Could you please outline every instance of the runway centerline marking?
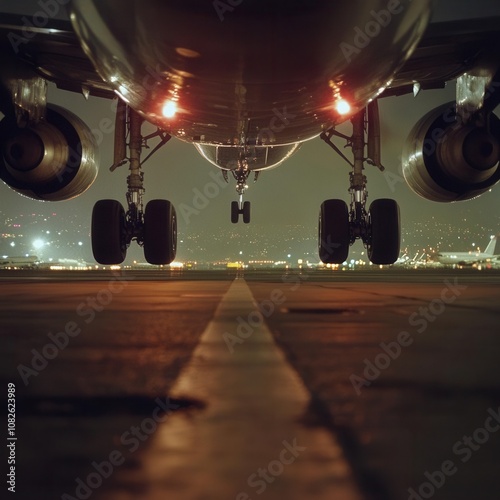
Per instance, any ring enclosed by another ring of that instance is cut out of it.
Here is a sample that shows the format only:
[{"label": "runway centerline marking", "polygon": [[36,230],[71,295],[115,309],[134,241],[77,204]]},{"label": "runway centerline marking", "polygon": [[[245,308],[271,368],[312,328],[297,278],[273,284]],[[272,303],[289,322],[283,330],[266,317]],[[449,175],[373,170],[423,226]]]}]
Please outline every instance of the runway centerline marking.
[{"label": "runway centerline marking", "polygon": [[204,401],[206,407],[203,411],[171,414],[165,423],[161,424],[141,458],[143,472],[147,476],[149,487],[145,499],[155,499],[163,494],[181,500],[250,500],[261,496],[266,499],[315,500],[358,500],[362,498],[340,446],[330,432],[320,427],[306,427],[299,422],[307,412],[310,396],[302,381],[286,360],[265,323],[253,329],[252,334],[231,353],[223,337],[224,332],[235,334],[238,325],[237,317],[247,318],[258,307],[245,280],[236,278],[221,301],[212,320],[204,331],[190,361],[182,371],[171,391],[172,398],[194,398]]}]

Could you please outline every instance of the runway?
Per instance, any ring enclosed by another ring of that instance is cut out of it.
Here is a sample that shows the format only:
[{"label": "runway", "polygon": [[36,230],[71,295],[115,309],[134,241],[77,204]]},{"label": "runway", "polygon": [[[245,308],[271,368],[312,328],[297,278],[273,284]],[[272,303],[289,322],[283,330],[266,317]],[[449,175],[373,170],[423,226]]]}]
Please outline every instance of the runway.
[{"label": "runway", "polygon": [[12,467],[17,499],[60,499],[152,500],[170,498],[182,500],[327,499],[497,499],[500,483],[500,374],[497,366],[500,353],[500,273],[462,270],[410,272],[401,271],[329,273],[306,270],[247,273],[207,272],[68,273],[0,272],[1,381],[15,402],[14,436],[8,442],[5,471]]}]

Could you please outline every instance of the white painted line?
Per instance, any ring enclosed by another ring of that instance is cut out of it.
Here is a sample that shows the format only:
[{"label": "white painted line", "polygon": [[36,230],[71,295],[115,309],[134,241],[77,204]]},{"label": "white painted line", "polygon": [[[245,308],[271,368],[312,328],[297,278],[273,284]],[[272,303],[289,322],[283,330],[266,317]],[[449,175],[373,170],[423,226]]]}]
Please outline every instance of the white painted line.
[{"label": "white painted line", "polygon": [[250,290],[243,279],[236,279],[226,293],[194,352],[192,358],[180,375],[171,392],[172,397],[185,397],[203,400],[207,406],[203,411],[173,413],[158,428],[141,459],[141,469],[147,479],[148,488],[142,499],[173,498],[180,500],[248,500],[257,498],[286,500],[358,500],[362,498],[340,447],[331,433],[322,428],[306,428],[299,422],[306,412],[311,398],[302,381],[288,363],[265,324],[255,330],[244,343],[236,346],[232,355],[223,338],[224,332],[236,334],[237,317],[247,318],[257,307]]}]

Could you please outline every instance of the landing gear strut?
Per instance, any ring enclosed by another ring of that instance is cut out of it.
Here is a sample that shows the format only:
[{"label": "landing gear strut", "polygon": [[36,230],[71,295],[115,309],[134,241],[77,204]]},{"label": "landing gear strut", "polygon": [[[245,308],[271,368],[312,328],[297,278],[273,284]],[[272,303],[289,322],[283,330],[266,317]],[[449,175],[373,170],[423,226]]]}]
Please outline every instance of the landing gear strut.
[{"label": "landing gear strut", "polygon": [[147,157],[145,161],[171,138],[161,130],[147,137],[141,135],[142,118],[135,112],[122,104],[118,106],[115,145],[115,162],[111,170],[126,163],[125,154],[126,149],[125,132],[129,131],[129,156],[128,160],[130,173],[127,179],[128,190],[126,194],[127,212],[117,200],[102,200],[96,203],[92,216],[92,247],[94,256],[97,262],[107,265],[122,263],[125,259],[127,249],[133,240],[144,247],[144,254],[148,263],[159,265],[169,264],[175,259],[177,240],[177,222],[175,210],[168,200],[151,200],[144,209],[143,198],[145,190],[143,185],[144,175],[142,171],[141,152],[147,140],[153,137],[160,137],[160,142]]},{"label": "landing gear strut", "polygon": [[[379,157],[378,111],[375,103],[368,108],[368,112],[364,109],[352,118],[353,134],[349,137],[332,129],[322,134],[321,138],[351,165],[349,194],[351,199],[349,207],[343,200],[327,200],[321,206],[319,220],[319,254],[322,262],[332,264],[341,264],[347,259],[349,247],[358,239],[362,240],[366,248],[370,261],[375,264],[392,264],[397,260],[400,249],[400,221],[399,208],[396,202],[390,199],[374,200],[367,212],[366,205],[368,195],[366,187],[367,179],[363,172],[365,161],[383,170]],[[331,140],[332,136],[344,138],[352,149],[354,160],[352,163]],[[365,157],[365,148],[368,144],[369,159]],[[366,115],[370,129],[366,130]],[[368,142],[365,142],[365,136],[368,131]]]}]

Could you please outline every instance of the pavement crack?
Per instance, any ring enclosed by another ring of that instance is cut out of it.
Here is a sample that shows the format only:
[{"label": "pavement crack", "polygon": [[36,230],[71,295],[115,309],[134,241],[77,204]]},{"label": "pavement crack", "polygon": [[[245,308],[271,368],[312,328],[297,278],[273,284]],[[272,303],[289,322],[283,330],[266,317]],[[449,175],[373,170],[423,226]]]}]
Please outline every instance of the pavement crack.
[{"label": "pavement crack", "polygon": [[52,416],[75,417],[96,417],[121,414],[134,415],[148,415],[163,404],[163,411],[174,412],[205,409],[206,404],[202,401],[185,397],[175,398],[160,397],[154,398],[140,396],[122,395],[124,396],[94,396],[90,397],[84,396],[25,397],[19,399],[18,412],[20,416]]}]

